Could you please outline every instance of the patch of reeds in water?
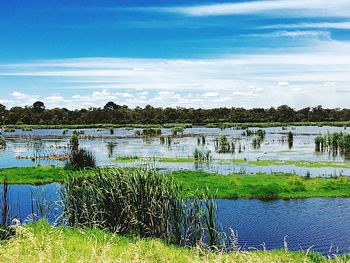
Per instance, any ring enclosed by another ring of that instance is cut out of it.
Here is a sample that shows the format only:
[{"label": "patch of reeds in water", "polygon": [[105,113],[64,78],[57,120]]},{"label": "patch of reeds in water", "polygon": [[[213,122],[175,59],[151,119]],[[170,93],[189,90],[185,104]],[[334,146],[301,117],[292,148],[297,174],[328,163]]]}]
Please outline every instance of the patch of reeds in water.
[{"label": "patch of reeds in water", "polygon": [[220,137],[215,139],[214,142],[215,151],[218,153],[234,153],[235,151],[235,144],[233,141],[229,141],[225,135],[221,135]]},{"label": "patch of reeds in water", "polygon": [[327,132],[329,133],[323,135],[315,137],[315,150],[325,152],[323,151],[328,151],[333,153],[333,155],[340,154],[349,154],[350,152],[350,134],[341,132],[337,132],[331,133]]},{"label": "patch of reeds in water", "polygon": [[153,169],[148,168],[122,169],[116,168],[114,169],[97,169],[93,176],[82,178],[71,178],[65,182],[62,193],[62,197],[64,204],[64,215],[68,220],[69,225],[73,226],[96,227],[123,234],[130,234],[145,237],[154,237],[161,238],[171,243],[181,245],[197,245],[206,241],[209,246],[217,245],[219,235],[216,226],[216,205],[214,201],[203,194],[194,195],[190,200],[182,197],[182,190],[178,183],[172,177],[158,173]]}]

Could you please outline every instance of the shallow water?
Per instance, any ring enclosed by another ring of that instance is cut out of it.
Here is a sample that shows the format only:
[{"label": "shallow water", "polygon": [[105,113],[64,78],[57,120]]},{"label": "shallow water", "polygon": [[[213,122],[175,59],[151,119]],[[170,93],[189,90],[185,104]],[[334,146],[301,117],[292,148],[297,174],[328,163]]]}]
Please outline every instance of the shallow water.
[{"label": "shallow water", "polygon": [[[185,129],[184,134],[206,134],[206,145],[197,145],[197,136],[173,139],[170,147],[160,143],[159,138],[147,139],[126,137],[133,135],[137,130],[115,129],[114,138],[102,138],[110,135],[108,130],[98,131],[94,129],[83,129],[86,135],[101,136],[94,140],[80,140],[80,146],[93,152],[96,156],[98,165],[119,166],[130,166],[135,164],[116,163],[112,160],[119,156],[160,157],[192,157],[195,149],[206,149],[210,150],[214,159],[245,159],[249,161],[264,160],[300,160],[318,162],[349,162],[341,156],[334,156],[328,153],[315,153],[314,138],[321,133],[339,131],[350,132],[339,127],[296,126],[284,130],[280,127],[265,128],[266,134],[264,141],[259,148],[253,148],[252,143],[254,136],[242,136],[243,130],[208,128],[200,127]],[[5,133],[5,135],[12,134],[41,135],[55,135],[57,138],[36,140],[28,139],[11,139],[7,141],[7,147],[0,150],[0,168],[37,165],[35,164],[64,164],[63,162],[48,160],[17,159],[16,156],[41,156],[53,154],[63,154],[67,151],[66,147],[68,142],[67,138],[59,138],[63,130],[40,130],[26,131],[16,130],[16,133]],[[309,172],[313,176],[350,175],[350,169],[328,167],[324,168],[308,168],[291,165],[272,165],[265,167],[253,165],[235,164],[224,164],[212,163],[208,165],[200,165],[199,169],[211,172],[227,173],[244,171],[248,173],[263,172],[288,172],[304,176]],[[215,152],[214,141],[221,134],[226,134],[229,139],[235,140],[236,152],[228,154],[220,154]],[[157,166],[172,170],[181,169],[196,169],[192,163],[157,163]],[[293,147],[289,148],[286,138],[287,131],[291,131],[295,134]],[[170,134],[171,129],[162,129],[162,134]],[[111,150],[107,146],[108,142],[113,142],[115,146]],[[241,152],[237,151],[241,144]],[[73,133],[70,129],[68,134]]]}]

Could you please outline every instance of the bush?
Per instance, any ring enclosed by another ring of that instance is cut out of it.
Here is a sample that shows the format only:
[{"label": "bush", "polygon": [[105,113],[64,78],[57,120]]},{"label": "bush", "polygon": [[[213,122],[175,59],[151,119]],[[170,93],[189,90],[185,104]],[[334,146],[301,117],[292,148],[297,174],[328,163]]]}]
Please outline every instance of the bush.
[{"label": "bush", "polygon": [[92,168],[96,167],[96,159],[94,155],[90,152],[84,149],[75,149],[77,150],[72,150],[69,155],[69,159],[66,167],[72,169],[77,169]]}]

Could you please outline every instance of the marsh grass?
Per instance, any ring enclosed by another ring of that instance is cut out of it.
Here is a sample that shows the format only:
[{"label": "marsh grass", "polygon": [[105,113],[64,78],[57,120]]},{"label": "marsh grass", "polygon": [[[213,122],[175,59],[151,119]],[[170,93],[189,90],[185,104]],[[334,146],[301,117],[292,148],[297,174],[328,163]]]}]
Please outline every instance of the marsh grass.
[{"label": "marsh grass", "polygon": [[337,132],[331,133],[327,132],[329,133],[323,135],[315,137],[315,150],[325,152],[323,151],[328,151],[333,153],[333,155],[341,154],[341,155],[350,153],[350,134],[341,132]]},{"label": "marsh grass", "polygon": [[93,176],[69,179],[65,182],[62,193],[62,198],[65,208],[63,217],[67,218],[69,225],[83,227],[96,227],[123,234],[129,234],[144,237],[154,237],[163,239],[170,243],[194,246],[206,241],[211,247],[218,242],[218,238],[215,219],[216,207],[212,199],[202,192],[196,192],[191,199],[183,198],[182,187],[170,176],[158,173],[153,169],[148,168],[126,169],[116,169],[97,169]]},{"label": "marsh grass", "polygon": [[225,135],[221,135],[220,137],[215,139],[214,142],[214,147],[216,152],[219,153],[234,153],[235,151],[235,145],[233,141],[229,141]]}]

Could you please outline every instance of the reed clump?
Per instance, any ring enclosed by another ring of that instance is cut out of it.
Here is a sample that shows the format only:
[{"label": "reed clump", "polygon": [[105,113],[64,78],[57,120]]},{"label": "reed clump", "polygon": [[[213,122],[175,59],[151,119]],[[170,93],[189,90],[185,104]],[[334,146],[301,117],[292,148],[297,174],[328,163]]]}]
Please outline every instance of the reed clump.
[{"label": "reed clump", "polygon": [[161,129],[159,128],[145,128],[142,130],[137,130],[135,133],[135,135],[139,136],[152,137],[161,135]]},{"label": "reed clump", "polygon": [[64,204],[64,216],[71,226],[95,227],[123,234],[129,234],[144,237],[154,237],[163,239],[170,243],[181,245],[197,245],[206,240],[208,245],[213,246],[218,243],[218,232],[216,228],[216,205],[214,201],[203,194],[194,195],[191,199],[183,198],[182,189],[173,177],[157,173],[154,169],[147,168],[127,169],[114,168],[116,169],[99,169],[95,171],[93,176],[76,178],[69,178],[63,185],[62,197]]},{"label": "reed clump", "polygon": [[212,158],[211,151],[208,149],[198,149],[196,148],[193,153],[193,155],[194,161],[198,163],[203,162],[210,162]]},{"label": "reed clump", "polygon": [[221,135],[220,137],[215,139],[214,142],[214,147],[216,152],[219,153],[234,153],[235,151],[235,144],[233,141],[229,141],[225,135]]},{"label": "reed clump", "polygon": [[329,133],[315,137],[315,150],[324,152],[325,151],[329,151],[333,153],[334,154],[346,154],[350,153],[350,134],[341,132],[337,132],[331,133],[327,132]]},{"label": "reed clump", "polygon": [[183,134],[184,131],[184,127],[182,126],[178,126],[171,128],[171,132],[173,136],[177,136],[179,134]]}]

